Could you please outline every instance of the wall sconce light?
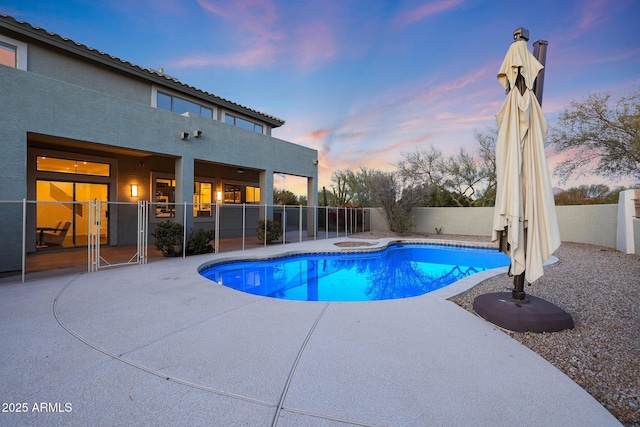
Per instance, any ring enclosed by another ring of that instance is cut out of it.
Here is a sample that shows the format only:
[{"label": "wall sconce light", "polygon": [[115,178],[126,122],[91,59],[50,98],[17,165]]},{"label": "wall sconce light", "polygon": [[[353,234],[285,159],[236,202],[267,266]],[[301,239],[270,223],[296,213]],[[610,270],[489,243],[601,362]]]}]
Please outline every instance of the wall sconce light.
[{"label": "wall sconce light", "polygon": [[196,138],[200,138],[202,136],[203,132],[200,130],[195,130],[194,133],[194,137]]},{"label": "wall sconce light", "polygon": [[320,162],[316,159],[317,160],[314,160],[313,164],[316,165],[320,164],[318,163]]},{"label": "wall sconce light", "polygon": [[242,168],[238,168],[237,171],[237,173],[241,174],[244,173],[244,169]]},{"label": "wall sconce light", "polygon": [[138,185],[134,184],[132,184],[131,187],[131,197],[138,197]]},{"label": "wall sconce light", "polygon": [[222,200],[222,193],[221,191],[217,191],[216,194],[216,200],[219,202],[223,201]]},{"label": "wall sconce light", "polygon": [[187,132],[181,132],[180,137],[182,140],[186,140],[189,139],[189,133]]}]

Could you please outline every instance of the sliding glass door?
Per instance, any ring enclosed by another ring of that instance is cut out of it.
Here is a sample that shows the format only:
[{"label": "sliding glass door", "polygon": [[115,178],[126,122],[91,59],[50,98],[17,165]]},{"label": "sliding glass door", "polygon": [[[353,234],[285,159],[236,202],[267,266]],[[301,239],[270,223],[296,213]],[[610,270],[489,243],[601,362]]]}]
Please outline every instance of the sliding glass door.
[{"label": "sliding glass door", "polygon": [[[88,242],[88,201],[96,199],[104,202],[108,202],[108,184],[98,184],[74,182],[38,180],[36,188],[37,209],[36,218],[36,239],[38,248],[45,248],[86,246]],[[105,203],[101,215],[100,244],[108,244],[108,212]]]}]

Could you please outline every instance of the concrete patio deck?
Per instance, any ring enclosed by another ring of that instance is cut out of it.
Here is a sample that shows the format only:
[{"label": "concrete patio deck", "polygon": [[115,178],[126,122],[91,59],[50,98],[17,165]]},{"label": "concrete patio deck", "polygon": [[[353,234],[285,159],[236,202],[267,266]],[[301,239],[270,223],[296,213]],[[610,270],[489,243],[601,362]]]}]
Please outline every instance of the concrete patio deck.
[{"label": "concrete patio deck", "polygon": [[[443,426],[447,425],[510,426],[610,426],[621,425],[605,408],[555,367],[490,324],[445,299],[448,292],[460,292],[460,287],[409,299],[354,303],[286,301],[244,294],[205,279],[196,272],[199,266],[221,258],[271,256],[283,252],[342,250],[333,244],[340,239],[272,246],[243,252],[161,260],[145,265],[116,268],[94,273],[78,273],[0,285],[0,360],[2,408],[0,425],[182,425],[315,426],[342,425]],[[487,275],[474,275],[476,282]]]}]

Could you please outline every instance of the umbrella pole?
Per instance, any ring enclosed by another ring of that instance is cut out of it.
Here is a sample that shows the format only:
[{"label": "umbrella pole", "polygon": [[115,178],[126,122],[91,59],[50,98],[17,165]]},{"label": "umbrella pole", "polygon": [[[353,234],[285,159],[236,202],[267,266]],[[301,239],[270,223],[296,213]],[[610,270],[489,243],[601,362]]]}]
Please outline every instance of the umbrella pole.
[{"label": "umbrella pole", "polygon": [[525,300],[525,293],[524,289],[525,277],[525,273],[514,276],[514,288],[512,291],[512,299],[520,301]]},{"label": "umbrella pole", "polygon": [[[514,286],[512,290],[512,296],[513,300],[520,301],[524,301],[525,299],[524,282],[525,284],[525,270],[522,273],[514,276],[514,280],[513,282]],[[528,229],[525,228],[523,234],[523,243],[526,248],[527,242],[527,233]]]}]

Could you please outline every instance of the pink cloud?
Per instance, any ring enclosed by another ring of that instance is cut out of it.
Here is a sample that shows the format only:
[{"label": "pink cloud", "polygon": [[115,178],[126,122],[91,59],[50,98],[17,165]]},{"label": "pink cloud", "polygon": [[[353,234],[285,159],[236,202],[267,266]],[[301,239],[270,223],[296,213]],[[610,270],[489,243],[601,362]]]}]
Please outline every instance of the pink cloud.
[{"label": "pink cloud", "polygon": [[225,18],[226,14],[222,8],[208,1],[201,0],[197,0],[197,2],[203,9],[207,11],[221,16]]},{"label": "pink cloud", "polygon": [[296,41],[293,45],[294,54],[297,58],[299,64],[304,65],[312,65],[316,63],[322,62],[335,56],[337,52],[337,45],[332,35],[334,31],[330,22],[317,20],[317,21],[298,26],[295,31],[295,37]]},{"label": "pink cloud", "polygon": [[610,6],[610,2],[607,0],[593,0],[582,3],[581,12],[581,17],[578,26],[583,32],[590,31],[599,26],[600,23],[607,14],[603,12]]},{"label": "pink cloud", "polygon": [[436,2],[430,2],[404,11],[395,17],[394,22],[400,27],[405,27],[426,18],[434,15],[454,8],[463,2],[463,0],[443,0]]},{"label": "pink cloud", "polygon": [[202,67],[217,66],[245,68],[254,66],[257,64],[271,64],[274,60],[273,56],[274,52],[273,47],[266,45],[267,46],[257,47],[255,49],[227,54],[217,54],[207,55],[203,54],[199,55],[184,57],[174,61],[173,65],[177,67]]},{"label": "pink cloud", "polygon": [[[313,136],[313,147],[319,150],[321,159],[334,165],[334,170],[339,169],[341,164],[360,165],[371,167],[397,163],[401,158],[401,152],[423,147],[431,141],[435,141],[436,136],[453,128],[469,132],[469,143],[473,144],[474,140],[470,130],[481,127],[483,123],[493,124],[495,115],[500,107],[503,92],[497,82],[495,90],[488,90],[485,85],[479,85],[477,80],[495,78],[494,64],[435,85],[431,82],[409,82],[401,88],[396,86],[372,100],[368,98],[366,104],[352,106],[350,114],[338,126],[321,128],[322,132],[313,132],[303,138],[310,142]],[[374,148],[370,141],[384,141],[383,148]]]},{"label": "pink cloud", "polygon": [[311,132],[298,138],[298,140],[303,141],[312,141],[310,142],[321,140],[328,136],[330,132],[331,131],[327,128],[323,128],[325,129],[319,129]]},{"label": "pink cloud", "polygon": [[229,47],[234,51],[228,54],[208,53],[204,52],[196,56],[181,58],[175,61],[177,67],[218,65],[233,68],[244,68],[268,65],[278,62],[290,62],[293,66],[302,67],[316,66],[334,57],[338,52],[338,44],[335,39],[335,34],[339,32],[341,21],[333,16],[336,12],[328,8],[323,8],[320,15],[314,14],[310,20],[304,15],[311,15],[312,11],[307,8],[279,10],[277,4],[269,0],[241,0],[235,1],[223,0],[215,2],[211,0],[197,0],[200,7],[207,13],[214,15],[216,19],[222,19],[222,24],[226,25],[233,34],[234,45]]},{"label": "pink cloud", "polygon": [[238,33],[244,33],[256,35],[264,38],[277,40],[282,38],[282,34],[277,25],[279,18],[275,4],[269,0],[245,0],[221,1],[214,3],[209,0],[198,0],[198,4],[206,11],[213,13],[225,19],[235,28]]},{"label": "pink cloud", "polygon": [[613,0],[588,0],[579,2],[575,12],[577,16],[573,17],[568,17],[566,22],[575,23],[575,24],[565,27],[557,34],[551,38],[555,40],[562,40],[566,41],[579,39],[595,32],[604,30],[604,27],[609,24],[616,25],[612,22],[612,17],[621,12],[632,2],[625,2]]}]

